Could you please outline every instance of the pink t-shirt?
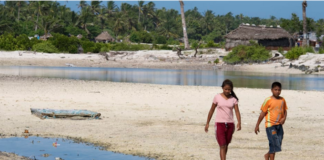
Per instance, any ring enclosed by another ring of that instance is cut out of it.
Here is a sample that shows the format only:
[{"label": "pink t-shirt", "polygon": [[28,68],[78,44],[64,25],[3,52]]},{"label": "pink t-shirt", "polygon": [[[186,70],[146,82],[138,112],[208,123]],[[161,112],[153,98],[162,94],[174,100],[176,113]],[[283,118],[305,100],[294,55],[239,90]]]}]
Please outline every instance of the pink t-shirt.
[{"label": "pink t-shirt", "polygon": [[214,97],[213,102],[213,103],[217,105],[216,110],[216,122],[227,122],[234,123],[233,113],[233,109],[236,103],[237,104],[238,104],[237,99],[233,97],[230,98],[226,100],[221,94],[218,94]]}]

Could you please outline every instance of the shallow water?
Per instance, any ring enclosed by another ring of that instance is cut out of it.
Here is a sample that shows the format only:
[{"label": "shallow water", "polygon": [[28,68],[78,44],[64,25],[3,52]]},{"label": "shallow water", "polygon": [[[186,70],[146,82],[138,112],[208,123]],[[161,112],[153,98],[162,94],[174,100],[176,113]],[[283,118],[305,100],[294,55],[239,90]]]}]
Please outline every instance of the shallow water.
[{"label": "shallow water", "polygon": [[283,85],[283,89],[300,90],[313,90],[324,91],[324,75],[287,74],[269,73],[260,73],[244,72],[232,71],[210,70],[184,70],[162,69],[146,69],[124,68],[104,68],[82,67],[45,67],[23,66],[5,66],[0,68],[0,74],[17,75],[38,77],[59,78],[89,80],[94,80],[118,82],[144,83],[157,84],[180,85],[211,86],[220,86],[224,79],[231,79],[234,83],[235,87],[258,88],[270,88],[272,82],[277,81],[281,82]]},{"label": "shallow water", "polygon": [[[121,154],[103,150],[99,147],[94,146],[90,144],[82,143],[77,143],[72,140],[58,138],[27,137],[29,138],[17,137],[10,138],[6,138],[0,139],[0,151],[9,152],[17,154],[21,156],[29,157],[33,159],[34,157],[38,160],[54,160],[57,156],[65,160],[125,160],[148,160],[148,158],[141,157]],[[57,142],[58,145],[53,145],[54,142]]]}]

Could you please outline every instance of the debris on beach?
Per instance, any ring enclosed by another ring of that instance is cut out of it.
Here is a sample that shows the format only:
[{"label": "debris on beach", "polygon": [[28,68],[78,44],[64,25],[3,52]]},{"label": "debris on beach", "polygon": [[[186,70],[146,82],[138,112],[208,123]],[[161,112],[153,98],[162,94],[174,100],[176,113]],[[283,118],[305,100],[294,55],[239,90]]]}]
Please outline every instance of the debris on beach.
[{"label": "debris on beach", "polygon": [[317,72],[324,71],[324,55],[320,54],[307,53],[304,55],[302,55],[298,58],[299,59],[292,62],[287,61],[283,62],[284,64],[289,65],[289,68],[293,68],[298,69],[305,73],[306,74],[310,74],[314,72]]},{"label": "debris on beach", "polygon": [[76,67],[72,64],[66,63],[66,66],[71,67]]},{"label": "debris on beach", "polygon": [[101,113],[85,110],[64,110],[46,109],[39,109],[31,108],[31,113],[38,117],[42,119],[55,119],[60,118],[65,119],[78,120],[97,119],[99,119],[101,115]]}]

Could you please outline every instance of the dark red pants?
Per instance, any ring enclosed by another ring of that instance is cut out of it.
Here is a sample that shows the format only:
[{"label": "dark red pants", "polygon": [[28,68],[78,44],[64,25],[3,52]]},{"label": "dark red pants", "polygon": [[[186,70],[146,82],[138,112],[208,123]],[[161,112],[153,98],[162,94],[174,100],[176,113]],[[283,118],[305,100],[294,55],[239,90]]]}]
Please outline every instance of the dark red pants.
[{"label": "dark red pants", "polygon": [[231,142],[232,136],[235,130],[235,126],[234,123],[217,123],[219,122],[215,123],[215,133],[216,139],[220,147],[221,146],[227,145]]}]

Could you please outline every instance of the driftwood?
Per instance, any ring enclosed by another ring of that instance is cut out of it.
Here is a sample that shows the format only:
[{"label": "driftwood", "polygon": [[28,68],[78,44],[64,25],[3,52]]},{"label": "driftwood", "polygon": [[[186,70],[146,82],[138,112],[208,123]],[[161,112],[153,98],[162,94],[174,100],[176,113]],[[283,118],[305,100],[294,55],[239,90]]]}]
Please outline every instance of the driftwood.
[{"label": "driftwood", "polygon": [[195,58],[198,52],[198,50],[200,46],[202,43],[200,41],[197,47],[195,47],[195,52],[194,56]]},{"label": "driftwood", "polygon": [[107,53],[105,52],[100,52],[102,53],[98,53],[103,56],[104,56],[107,61],[109,60],[109,57]]},{"label": "driftwood", "polygon": [[181,48],[177,47],[177,54],[180,59],[183,59],[185,57],[180,57],[184,54],[181,54]]}]

